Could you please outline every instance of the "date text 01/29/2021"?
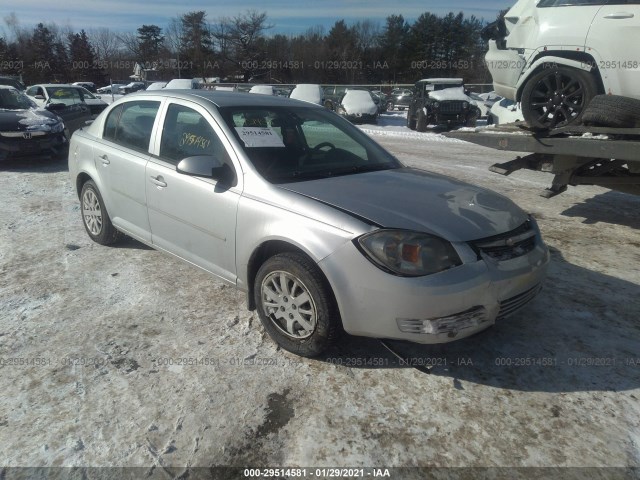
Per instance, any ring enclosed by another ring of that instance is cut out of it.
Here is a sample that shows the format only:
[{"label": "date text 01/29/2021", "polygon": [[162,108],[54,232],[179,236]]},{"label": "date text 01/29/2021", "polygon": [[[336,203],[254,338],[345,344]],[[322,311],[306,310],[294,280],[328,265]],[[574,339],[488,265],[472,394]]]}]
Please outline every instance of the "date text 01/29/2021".
[{"label": "date text 01/29/2021", "polygon": [[281,468],[247,468],[243,470],[243,477],[248,478],[277,478],[281,477],[294,478],[325,478],[329,477],[334,478],[391,478],[390,470],[386,468],[341,468],[337,467],[329,468],[307,468],[301,467],[291,468],[283,467]]}]

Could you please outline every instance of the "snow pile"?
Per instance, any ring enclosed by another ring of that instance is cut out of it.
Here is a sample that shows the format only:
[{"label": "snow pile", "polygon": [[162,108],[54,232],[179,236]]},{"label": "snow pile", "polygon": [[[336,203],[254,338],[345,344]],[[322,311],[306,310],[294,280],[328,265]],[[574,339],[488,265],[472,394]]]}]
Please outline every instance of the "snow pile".
[{"label": "snow pile", "polygon": [[429,98],[438,101],[446,101],[453,100],[466,101],[471,103],[471,99],[464,93],[464,87],[460,86],[461,87],[456,87],[448,88],[441,90],[437,91],[429,92]]},{"label": "snow pile", "polygon": [[268,95],[274,95],[273,87],[270,85],[255,85],[250,89],[249,93],[261,94]]},{"label": "snow pile", "polygon": [[290,95],[290,98],[308,102],[316,104],[322,104],[322,91],[320,86],[316,84],[298,84],[293,90]]}]

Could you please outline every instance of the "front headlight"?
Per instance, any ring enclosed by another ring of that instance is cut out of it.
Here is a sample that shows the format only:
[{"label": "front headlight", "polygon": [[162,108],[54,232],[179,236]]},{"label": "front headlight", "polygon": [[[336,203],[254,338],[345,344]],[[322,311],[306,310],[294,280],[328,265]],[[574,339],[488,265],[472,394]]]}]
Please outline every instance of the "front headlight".
[{"label": "front headlight", "polygon": [[57,123],[51,126],[51,132],[54,133],[58,133],[63,131],[64,129],[64,123],[60,121],[60,122]]},{"label": "front headlight", "polygon": [[463,264],[450,242],[438,237],[429,234],[405,230],[379,230],[362,236],[357,239],[358,244],[369,259],[380,268],[400,276],[424,276],[440,272]]},{"label": "front headlight", "polygon": [[469,103],[467,101],[463,101],[463,108],[467,109],[469,107]]},{"label": "front headlight", "polygon": [[432,104],[433,108],[436,108],[436,110],[439,106],[439,102],[435,102]]}]

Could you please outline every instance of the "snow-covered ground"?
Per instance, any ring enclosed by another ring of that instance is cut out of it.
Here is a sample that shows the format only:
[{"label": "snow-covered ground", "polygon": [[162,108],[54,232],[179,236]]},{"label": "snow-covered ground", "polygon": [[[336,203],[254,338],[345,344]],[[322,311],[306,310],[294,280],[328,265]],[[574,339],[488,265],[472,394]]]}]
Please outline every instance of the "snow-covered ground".
[{"label": "snow-covered ground", "polygon": [[[493,163],[513,159],[512,154],[486,149],[429,132],[416,134],[404,126],[404,113],[383,115],[379,124],[361,128],[406,163],[490,188],[506,195],[536,216],[553,255],[546,288],[525,310],[474,337],[442,346],[421,346],[389,342],[412,362],[404,366],[376,340],[347,337],[321,360],[304,360],[277,349],[263,332],[255,315],[245,309],[243,296],[200,271],[130,239],[114,249],[92,244],[81,225],[78,200],[70,183],[65,161],[23,160],[0,164],[0,445],[4,466],[146,466],[146,473],[200,466],[456,466],[547,466],[640,467],[640,268],[640,198],[591,187],[570,188],[565,194],[546,200],[538,195],[552,181],[548,174],[522,171],[505,178],[487,171]],[[583,472],[606,478],[607,470]],[[431,375],[411,367],[432,366]]]}]

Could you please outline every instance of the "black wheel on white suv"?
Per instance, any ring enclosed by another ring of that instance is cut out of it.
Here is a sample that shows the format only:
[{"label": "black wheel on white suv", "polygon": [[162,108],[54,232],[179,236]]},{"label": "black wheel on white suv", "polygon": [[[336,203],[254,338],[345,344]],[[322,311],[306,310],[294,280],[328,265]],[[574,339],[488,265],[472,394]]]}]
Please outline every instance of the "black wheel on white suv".
[{"label": "black wheel on white suv", "polygon": [[530,78],[526,83],[522,92],[521,101],[522,112],[525,120],[534,129],[543,130],[556,128],[579,123],[586,108],[591,100],[597,93],[597,84],[594,75],[579,69],[562,66],[545,67]]}]

